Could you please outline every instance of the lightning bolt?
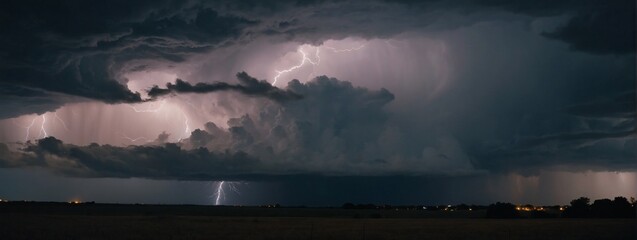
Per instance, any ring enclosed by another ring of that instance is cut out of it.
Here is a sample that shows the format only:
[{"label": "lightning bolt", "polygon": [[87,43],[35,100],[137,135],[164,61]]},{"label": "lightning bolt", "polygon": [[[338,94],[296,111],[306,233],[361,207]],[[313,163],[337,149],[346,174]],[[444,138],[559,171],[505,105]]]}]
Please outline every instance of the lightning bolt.
[{"label": "lightning bolt", "polygon": [[43,137],[47,137],[48,135],[46,131],[44,126],[46,122],[46,118],[44,113],[42,116],[42,121],[39,134],[38,137],[43,136]]},{"label": "lightning bolt", "polygon": [[26,127],[26,131],[25,142],[27,142],[28,141],[31,127],[33,127],[34,124],[36,119],[38,118],[36,117],[32,120],[31,124]]},{"label": "lightning bolt", "polygon": [[60,121],[65,129],[68,131],[69,129],[66,124],[57,114],[57,112],[55,112],[54,115],[58,121]]},{"label": "lightning bolt", "polygon": [[301,53],[302,59],[300,63],[283,70],[274,70],[277,74],[274,78],[272,85],[275,85],[281,75],[291,72],[303,66],[307,63],[309,63],[313,65],[318,65],[318,64],[320,60],[319,53],[319,49],[320,48],[316,47],[316,54],[317,60],[316,62],[309,58],[303,49],[303,45],[297,50]]},{"label": "lightning bolt", "polygon": [[[45,126],[47,121],[46,114],[42,114],[44,115],[34,117],[28,126],[22,128],[25,128],[25,142],[29,140],[31,130],[33,126],[34,126],[37,119],[40,118],[42,119],[39,130],[37,138],[48,137],[48,133]],[[58,113],[54,113],[54,117],[62,124],[64,128],[68,131],[69,129],[67,125],[57,114]]]},{"label": "lightning bolt", "polygon": [[[162,100],[158,105],[152,102],[144,108],[139,108],[132,105],[128,105],[134,112],[139,113],[157,113],[163,110],[163,109],[166,104],[166,100]],[[182,109],[178,107],[178,109],[182,114],[184,121],[185,128],[183,132],[178,139],[177,142],[179,142],[190,135],[190,121],[188,117]],[[122,138],[126,139],[132,142],[135,142],[140,140],[145,139],[149,142],[151,141],[144,137],[132,138],[122,134]],[[164,116],[168,119],[168,111],[164,111],[165,115]],[[184,101],[195,108],[195,106],[191,103]]]},{"label": "lightning bolt", "polygon": [[[316,61],[314,61],[308,57],[306,52],[303,50],[303,46],[300,46],[298,50],[302,57],[300,64],[295,65],[283,70],[275,70],[276,74],[272,83],[273,87],[277,83],[278,79],[284,74],[292,72],[300,68],[308,63],[314,66],[318,66],[321,60],[319,52],[320,52],[321,45],[314,48],[317,50],[315,52],[315,57]],[[322,46],[324,48],[330,50],[335,53],[339,53],[357,51],[366,46],[363,44],[354,48],[338,49],[333,47],[327,46]],[[310,74],[311,76],[314,72],[314,67]]]},{"label": "lightning bolt", "polygon": [[221,204],[221,200],[222,198],[225,199],[224,190],[223,191],[223,186],[225,183],[225,181],[220,181],[217,187],[216,194],[215,205],[219,205]]},{"label": "lightning bolt", "polygon": [[[134,142],[144,139],[148,139],[146,138],[142,136],[143,137],[132,138],[123,133],[121,133],[122,137],[123,138],[128,140],[132,142]],[[150,142],[150,140],[146,140],[149,142]]]},{"label": "lightning bolt", "polygon": [[215,201],[215,205],[221,205],[223,200],[227,199],[226,198],[226,191],[229,190],[238,194],[240,194],[240,193],[237,188],[238,185],[243,184],[247,184],[243,182],[223,181],[218,181],[216,185],[214,195]]},{"label": "lightning bolt", "polygon": [[182,111],[181,111],[183,116],[185,119],[184,125],[185,125],[184,133],[183,133],[184,135],[180,137],[177,141],[180,142],[183,138],[187,138],[190,134],[189,119],[186,114]]}]

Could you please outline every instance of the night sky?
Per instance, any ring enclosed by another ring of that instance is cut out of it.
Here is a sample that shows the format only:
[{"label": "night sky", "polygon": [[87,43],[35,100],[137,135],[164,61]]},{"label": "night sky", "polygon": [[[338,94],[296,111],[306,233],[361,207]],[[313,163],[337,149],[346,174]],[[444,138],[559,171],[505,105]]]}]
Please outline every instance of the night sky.
[{"label": "night sky", "polygon": [[126,203],[257,205],[275,203],[287,205],[339,206],[345,202],[384,204],[485,204],[497,201],[538,204],[564,204],[577,197],[604,198],[637,196],[636,24],[634,0],[447,1],[443,0],[413,1],[261,1],[255,0],[193,1],[11,1],[0,2],[0,199],[58,201],[73,200]]}]

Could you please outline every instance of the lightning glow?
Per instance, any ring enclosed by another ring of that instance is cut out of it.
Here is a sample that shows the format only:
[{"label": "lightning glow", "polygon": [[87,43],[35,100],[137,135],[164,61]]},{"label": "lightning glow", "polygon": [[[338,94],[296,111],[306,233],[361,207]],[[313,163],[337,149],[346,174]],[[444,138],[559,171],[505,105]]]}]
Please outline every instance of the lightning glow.
[{"label": "lightning glow", "polygon": [[155,107],[156,103],[152,102],[144,109],[140,109],[135,106],[131,105],[127,105],[136,112],[141,113],[155,113],[161,111],[164,106],[166,102],[165,100],[162,100],[159,105],[158,107]]},{"label": "lightning glow", "polygon": [[[46,129],[46,125],[47,121],[46,114],[42,114],[44,115],[34,117],[28,126],[24,127],[26,131],[25,132],[25,139],[24,137],[25,142],[29,140],[30,134],[32,128],[35,124],[37,119],[40,118],[42,119],[39,130],[37,138],[41,138],[48,137],[49,135]],[[54,117],[61,123],[64,128],[68,131],[69,129],[65,121],[62,120],[57,114],[58,113],[54,113]]]},{"label": "lightning glow", "polygon": [[[321,60],[319,52],[321,47],[329,50],[335,53],[351,52],[360,50],[365,47],[365,44],[360,45],[360,46],[353,48],[338,49],[333,47],[327,46],[319,46],[315,47],[315,61],[311,59],[303,49],[303,46],[299,47],[298,52],[301,54],[302,58],[300,63],[283,70],[275,70],[276,74],[272,83],[273,87],[277,83],[278,79],[283,75],[294,71],[302,67],[308,63],[314,66],[318,66]],[[312,69],[311,76],[314,72],[314,69]]]},{"label": "lightning glow", "polygon": [[217,187],[216,194],[215,205],[220,205],[222,197],[225,199],[225,196],[221,196],[224,195],[223,185],[225,184],[225,181],[220,181]]},{"label": "lightning glow", "polygon": [[214,194],[213,194],[215,201],[215,205],[221,205],[222,201],[226,199],[227,191],[228,190],[229,190],[237,194],[241,194],[238,190],[237,186],[241,184],[246,184],[245,182],[223,181],[218,181],[215,187]]},{"label": "lightning glow", "polygon": [[64,128],[68,131],[69,129],[66,124],[65,121],[62,120],[57,114],[57,112],[55,112],[54,115],[57,120],[61,122]]},{"label": "lightning glow", "polygon": [[335,53],[348,52],[357,51],[365,47],[365,44],[363,44],[359,46],[354,48],[339,49],[332,47],[326,46],[322,46],[325,48],[331,50]]},{"label": "lightning glow", "polygon": [[183,134],[177,141],[179,142],[184,138],[185,138],[189,137],[190,133],[189,119],[187,115],[182,111],[181,111],[184,118],[185,118],[185,123],[184,121],[185,128]]},{"label": "lightning glow", "polygon": [[[139,107],[131,105],[128,105],[134,112],[139,113],[158,113],[163,112],[166,119],[168,119],[171,111],[170,109],[165,109],[168,104],[166,100],[162,100],[159,104],[153,103],[151,102],[150,104],[143,107]],[[176,140],[179,142],[188,137],[189,137],[191,132],[190,119],[182,109],[182,108],[174,104],[170,104],[170,108],[177,108],[176,110],[180,112],[184,121],[184,129],[177,132],[179,133],[175,135],[180,137]],[[137,142],[143,140],[147,142],[153,141],[145,137],[137,137],[135,138],[122,134],[122,138],[123,138],[131,142]],[[196,108],[193,104],[183,99],[182,101],[190,105],[194,108]]]},{"label": "lightning glow", "polygon": [[123,138],[128,140],[132,142],[136,142],[140,140],[146,139],[147,141],[147,142],[151,141],[146,138],[142,136],[143,137],[132,138],[123,133],[121,133],[122,137]]},{"label": "lightning glow", "polygon": [[30,133],[31,126],[32,128],[34,124],[36,119],[38,118],[36,117],[32,120],[31,124],[26,127],[26,131],[25,142],[28,141]]},{"label": "lightning glow", "polygon": [[320,61],[319,54],[319,49],[320,48],[316,47],[316,54],[317,60],[316,62],[309,58],[305,52],[304,53],[303,48],[301,45],[298,50],[301,54],[302,55],[302,59],[300,63],[283,70],[274,70],[277,74],[274,78],[272,85],[275,85],[281,75],[292,72],[293,71],[300,68],[306,64],[307,63],[309,63],[313,65],[318,65],[319,61]]},{"label": "lightning glow", "polygon": [[45,126],[46,120],[45,114],[43,114],[42,117],[42,121],[39,134],[38,137],[44,136],[42,137],[48,137],[48,135],[44,126]]}]

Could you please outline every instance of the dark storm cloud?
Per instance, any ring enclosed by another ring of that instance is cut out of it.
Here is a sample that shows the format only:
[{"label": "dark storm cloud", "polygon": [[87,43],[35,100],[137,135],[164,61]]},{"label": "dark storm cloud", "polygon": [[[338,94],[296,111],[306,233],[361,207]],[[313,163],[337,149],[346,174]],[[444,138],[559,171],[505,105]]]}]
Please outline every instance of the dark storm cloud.
[{"label": "dark storm cloud", "polygon": [[93,144],[86,146],[77,146],[65,143],[53,137],[48,137],[39,140],[34,144],[29,143],[19,152],[10,151],[5,144],[0,144],[0,166],[6,168],[29,167],[36,167],[45,168],[53,172],[67,176],[80,177],[112,177],[123,178],[136,177],[158,179],[205,180],[218,179],[227,174],[231,175],[250,174],[252,169],[259,169],[259,161],[242,152],[211,152],[204,148],[186,150],[174,143],[152,146],[141,146],[119,147],[108,145]]},{"label": "dark storm cloud", "polygon": [[[634,118],[628,118],[624,115],[603,114],[587,121],[588,131],[568,130],[574,123],[583,119],[578,115],[552,120],[545,131],[537,122],[546,118],[529,119],[530,126],[522,125],[528,132],[521,132],[523,136],[511,143],[484,146],[479,142],[466,142],[452,136],[444,136],[429,144],[419,142],[428,140],[422,136],[410,138],[411,127],[401,128],[388,121],[390,114],[383,108],[395,99],[387,89],[373,90],[354,86],[349,82],[322,76],[305,83],[294,80],[288,83],[286,90],[303,95],[302,99],[271,104],[260,100],[258,110],[236,118],[229,119],[225,130],[210,122],[192,132],[190,137],[178,143],[166,143],[167,134],[162,134],[154,141],[143,146],[119,147],[95,144],[80,146],[65,143],[52,137],[43,139],[34,144],[28,143],[20,150],[12,151],[5,145],[0,145],[0,166],[7,168],[41,167],[62,175],[80,177],[135,177],[165,179],[215,180],[220,179],[264,179],[290,175],[363,176],[412,175],[471,175],[482,171],[497,172],[515,172],[535,174],[541,169],[566,166],[571,169],[618,170],[636,169]],[[623,94],[617,100],[628,100]],[[590,112],[598,112],[593,107]]]},{"label": "dark storm cloud", "polygon": [[0,112],[0,119],[8,118],[26,114],[36,113],[41,114],[60,107],[67,102],[72,101],[72,100],[65,97],[36,89],[33,89],[17,85],[9,84],[0,82],[0,106],[2,106],[2,110]]},{"label": "dark storm cloud", "polygon": [[[374,91],[354,86],[350,83],[326,77],[320,77],[307,83],[292,80],[284,91],[242,73],[238,74],[239,84],[202,82],[194,85],[181,80],[150,89],[148,95],[155,97],[171,94],[231,91],[253,96],[261,96],[280,102],[276,106],[258,105],[260,111],[229,119],[227,131],[209,122],[204,129],[195,130],[184,146],[164,145],[166,136],[151,146],[121,148],[105,145],[75,146],[59,142],[60,152],[48,145],[57,142],[51,139],[28,147],[21,154],[0,147],[4,160],[25,158],[25,161],[3,161],[4,166],[38,165],[85,176],[137,176],[159,178],[184,178],[195,173],[188,170],[197,164],[185,160],[182,174],[158,168],[153,174],[142,170],[144,164],[166,164],[159,155],[166,151],[187,159],[232,159],[235,155],[224,155],[226,149],[265,159],[285,162],[288,171],[296,173],[314,173],[355,174],[452,172],[458,169],[468,172],[475,170],[513,171],[565,164],[612,169],[634,168],[635,91],[626,89],[634,86],[634,62],[635,40],[634,1],[609,1],[307,1],[273,2],[257,1],[234,1],[206,3],[175,1],[118,1],[100,2],[78,1],[8,1],[0,9],[0,118],[50,111],[66,103],[87,98],[109,103],[131,103],[145,101],[126,87],[125,73],[151,69],[159,62],[166,66],[186,62],[193,56],[223,47],[240,48],[245,43],[260,37],[274,37],[276,41],[296,41],[302,43],[313,43],[352,36],[365,38],[388,37],[405,32],[434,32],[471,26],[482,21],[498,26],[499,13],[513,13],[515,18],[531,19],[558,16],[567,17],[564,24],[540,34],[544,40],[564,42],[587,57],[613,56],[618,65],[632,63],[631,69],[623,69],[613,78],[599,85],[616,68],[599,68],[598,76],[579,79],[555,71],[541,76],[546,82],[525,79],[511,85],[511,79],[482,80],[485,58],[491,58],[507,45],[526,48],[520,39],[511,39],[500,31],[493,38],[471,43],[448,40],[454,51],[462,53],[462,47],[487,42],[493,45],[476,45],[479,51],[455,59],[479,59],[455,70],[458,77],[446,103],[438,104],[439,111],[428,111],[429,116],[415,117],[423,108],[408,109],[414,122],[436,119],[452,131],[437,125],[418,132],[420,124],[401,126],[392,125],[384,107],[394,100],[394,94],[384,89]],[[517,95],[533,96],[549,98],[535,100],[537,105],[563,104],[556,107],[568,115],[568,119],[538,118],[516,127],[527,133],[511,137],[512,126],[522,115],[533,115],[532,104],[517,102]],[[547,64],[530,66],[517,70],[540,72],[562,63],[546,60]],[[494,144],[483,139],[493,132],[507,132],[497,136]],[[159,157],[147,163],[133,159],[145,155]],[[476,113],[437,119],[446,113],[469,112]],[[461,14],[456,21],[446,21],[446,12]],[[56,156],[65,161],[49,163],[47,156]],[[552,91],[561,93],[567,101],[546,93]],[[507,54],[507,61],[524,56]],[[481,126],[486,123],[498,126],[498,130]],[[497,72],[505,75],[511,70],[499,68]],[[458,99],[476,98],[457,105]],[[538,42],[523,42],[534,49]],[[472,121],[465,129],[461,121]],[[211,169],[208,174],[214,175],[220,173]],[[438,128],[449,134],[437,134]],[[240,166],[237,175],[247,169]],[[546,126],[536,126],[547,119]],[[575,58],[564,58],[567,63]]]},{"label": "dark storm cloud", "polygon": [[597,117],[624,118],[633,119],[636,117],[637,101],[635,93],[635,90],[628,90],[627,92],[619,94],[618,96],[608,98],[575,105],[565,108],[566,112],[577,116],[590,117]]},{"label": "dark storm cloud", "polygon": [[546,37],[563,41],[567,43],[575,50],[598,54],[630,54],[635,53],[635,46],[637,26],[635,16],[636,6],[634,0],[601,1],[593,0],[585,0],[581,1],[567,0],[514,1],[500,0],[454,1],[435,1],[390,0],[387,2],[396,2],[426,9],[435,8],[456,9],[468,13],[477,13],[497,10],[536,17],[543,17],[565,15],[571,16],[569,21],[564,25],[552,31],[541,34]]},{"label": "dark storm cloud", "polygon": [[[239,47],[247,41],[264,36],[280,36],[281,40],[319,43],[324,40],[356,36],[369,38],[390,36],[408,31],[428,31],[426,26],[435,25],[434,29],[447,29],[474,24],[484,18],[468,16],[477,13],[509,12],[534,17],[569,15],[573,17],[564,25],[543,35],[566,42],[574,49],[594,53],[634,53],[635,40],[634,1],[441,1],[293,1],[269,2],[245,0],[209,2],[187,1],[128,1],[119,0],[106,2],[94,1],[4,1],[0,10],[0,78],[2,83],[49,93],[62,94],[97,100],[109,103],[132,103],[141,101],[140,95],[127,89],[122,73],[143,67],[151,67],[144,60],[173,62],[184,62],[192,55],[209,51],[218,47]],[[49,97],[55,104],[44,106],[28,96],[2,93],[3,104],[2,117],[13,117],[25,113],[38,113],[53,109],[67,101],[61,98]],[[457,12],[468,15],[466,19],[455,21],[440,20],[446,11]],[[7,106],[6,102],[19,102],[25,110],[15,111]]]},{"label": "dark storm cloud", "polygon": [[476,162],[479,167],[495,172],[508,171],[537,174],[539,170],[554,167],[568,168],[572,171],[589,170],[637,170],[637,132],[634,119],[622,121],[610,127],[595,127],[595,129],[607,129],[606,131],[566,132],[542,136],[534,136],[521,138],[512,143],[499,146],[495,149],[485,149]]},{"label": "dark storm cloud", "polygon": [[569,43],[572,48],[576,50],[600,54],[625,54],[635,53],[636,40],[635,36],[637,31],[635,14],[636,8],[634,0],[618,0],[616,1],[595,1],[584,3],[574,17],[570,19],[566,25],[560,27],[553,32],[544,33],[544,36],[560,40]]},{"label": "dark storm cloud", "polygon": [[290,174],[318,174],[335,175],[384,174],[405,171],[405,166],[397,166],[393,169],[388,168],[382,157],[387,157],[388,153],[378,154],[381,149],[386,149],[379,144],[391,144],[383,139],[387,126],[388,113],[383,108],[394,99],[394,95],[385,89],[371,90],[354,86],[348,82],[322,76],[305,83],[294,80],[288,83],[287,90],[303,95],[303,99],[276,104],[264,104],[259,106],[259,110],[227,121],[228,129],[223,129],[211,122],[205,124],[205,128],[193,131],[191,137],[183,144],[190,148],[205,147],[212,150],[221,151],[228,149],[242,151],[268,162],[279,163],[279,168],[276,172]]},{"label": "dark storm cloud", "polygon": [[[17,88],[26,88],[59,95],[63,94],[102,101],[108,103],[133,103],[142,101],[140,95],[129,90],[125,84],[126,80],[121,75],[123,69],[136,67],[129,65],[132,60],[155,59],[173,62],[183,61],[190,54],[201,52],[223,42],[238,38],[243,28],[256,23],[243,18],[222,15],[211,9],[198,5],[194,7],[183,1],[111,1],[107,2],[81,1],[9,1],[3,3],[0,11],[0,78],[3,84],[13,85]],[[55,108],[44,109],[31,101],[32,97],[12,94],[29,113],[37,113]],[[2,116],[18,116],[21,112],[3,110]],[[10,94],[4,93],[0,98],[8,98]]]},{"label": "dark storm cloud", "polygon": [[208,83],[198,83],[193,85],[178,78],[175,83],[167,83],[166,88],[162,88],[155,86],[148,91],[148,95],[153,98],[166,95],[172,93],[178,93],[182,94],[187,93],[207,93],[223,91],[235,91],[250,96],[258,96],[263,97],[280,102],[292,100],[297,100],[302,98],[302,96],[289,90],[283,90],[273,86],[268,82],[264,80],[258,80],[250,76],[246,72],[241,72],[236,75],[240,83],[239,85],[235,85],[224,82]]},{"label": "dark storm cloud", "polygon": [[[190,137],[178,143],[164,143],[168,136],[164,132],[155,140],[143,146],[120,147],[94,144],[83,146],[67,144],[53,137],[44,138],[34,143],[26,143],[20,150],[12,151],[5,145],[0,145],[0,166],[7,168],[42,167],[63,175],[81,177],[130,177],[207,180],[253,175],[262,177],[293,174],[342,175],[358,175],[363,174],[382,175],[398,172],[417,172],[406,165],[390,166],[375,151],[380,148],[378,144],[391,144],[382,139],[387,118],[383,107],[395,98],[386,88],[376,91],[352,86],[352,83],[322,76],[304,84],[296,80],[289,83],[288,90],[303,94],[305,98],[279,103],[264,103],[260,112],[228,120],[229,129],[223,129],[210,122],[205,125],[205,129],[193,130]],[[257,81],[241,73],[245,81]]]}]

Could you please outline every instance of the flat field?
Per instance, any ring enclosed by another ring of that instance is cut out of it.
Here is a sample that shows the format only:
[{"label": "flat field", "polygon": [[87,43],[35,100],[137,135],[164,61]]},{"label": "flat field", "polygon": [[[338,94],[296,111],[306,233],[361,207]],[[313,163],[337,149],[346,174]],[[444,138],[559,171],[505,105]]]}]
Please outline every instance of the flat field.
[{"label": "flat field", "polygon": [[[433,214],[430,218],[423,215],[416,217],[409,215],[403,218],[391,210],[381,210],[395,215],[382,215],[378,218],[361,217],[358,212],[335,209],[291,209],[225,208],[218,215],[220,209],[198,208],[203,211],[193,211],[189,215],[189,206],[178,208],[186,211],[171,210],[167,206],[164,212],[161,207],[155,207],[153,211],[140,207],[142,211],[133,207],[125,211],[108,212],[89,210],[78,211],[77,208],[55,208],[49,211],[45,208],[0,208],[0,239],[274,239],[345,239],[349,240],[362,239],[636,239],[637,221],[633,219],[493,219],[451,216],[447,217]],[[117,206],[111,206],[110,210],[118,210]],[[231,216],[234,210],[240,216]],[[321,217],[321,211],[325,211],[326,215]],[[298,216],[305,213],[308,217]]]}]

